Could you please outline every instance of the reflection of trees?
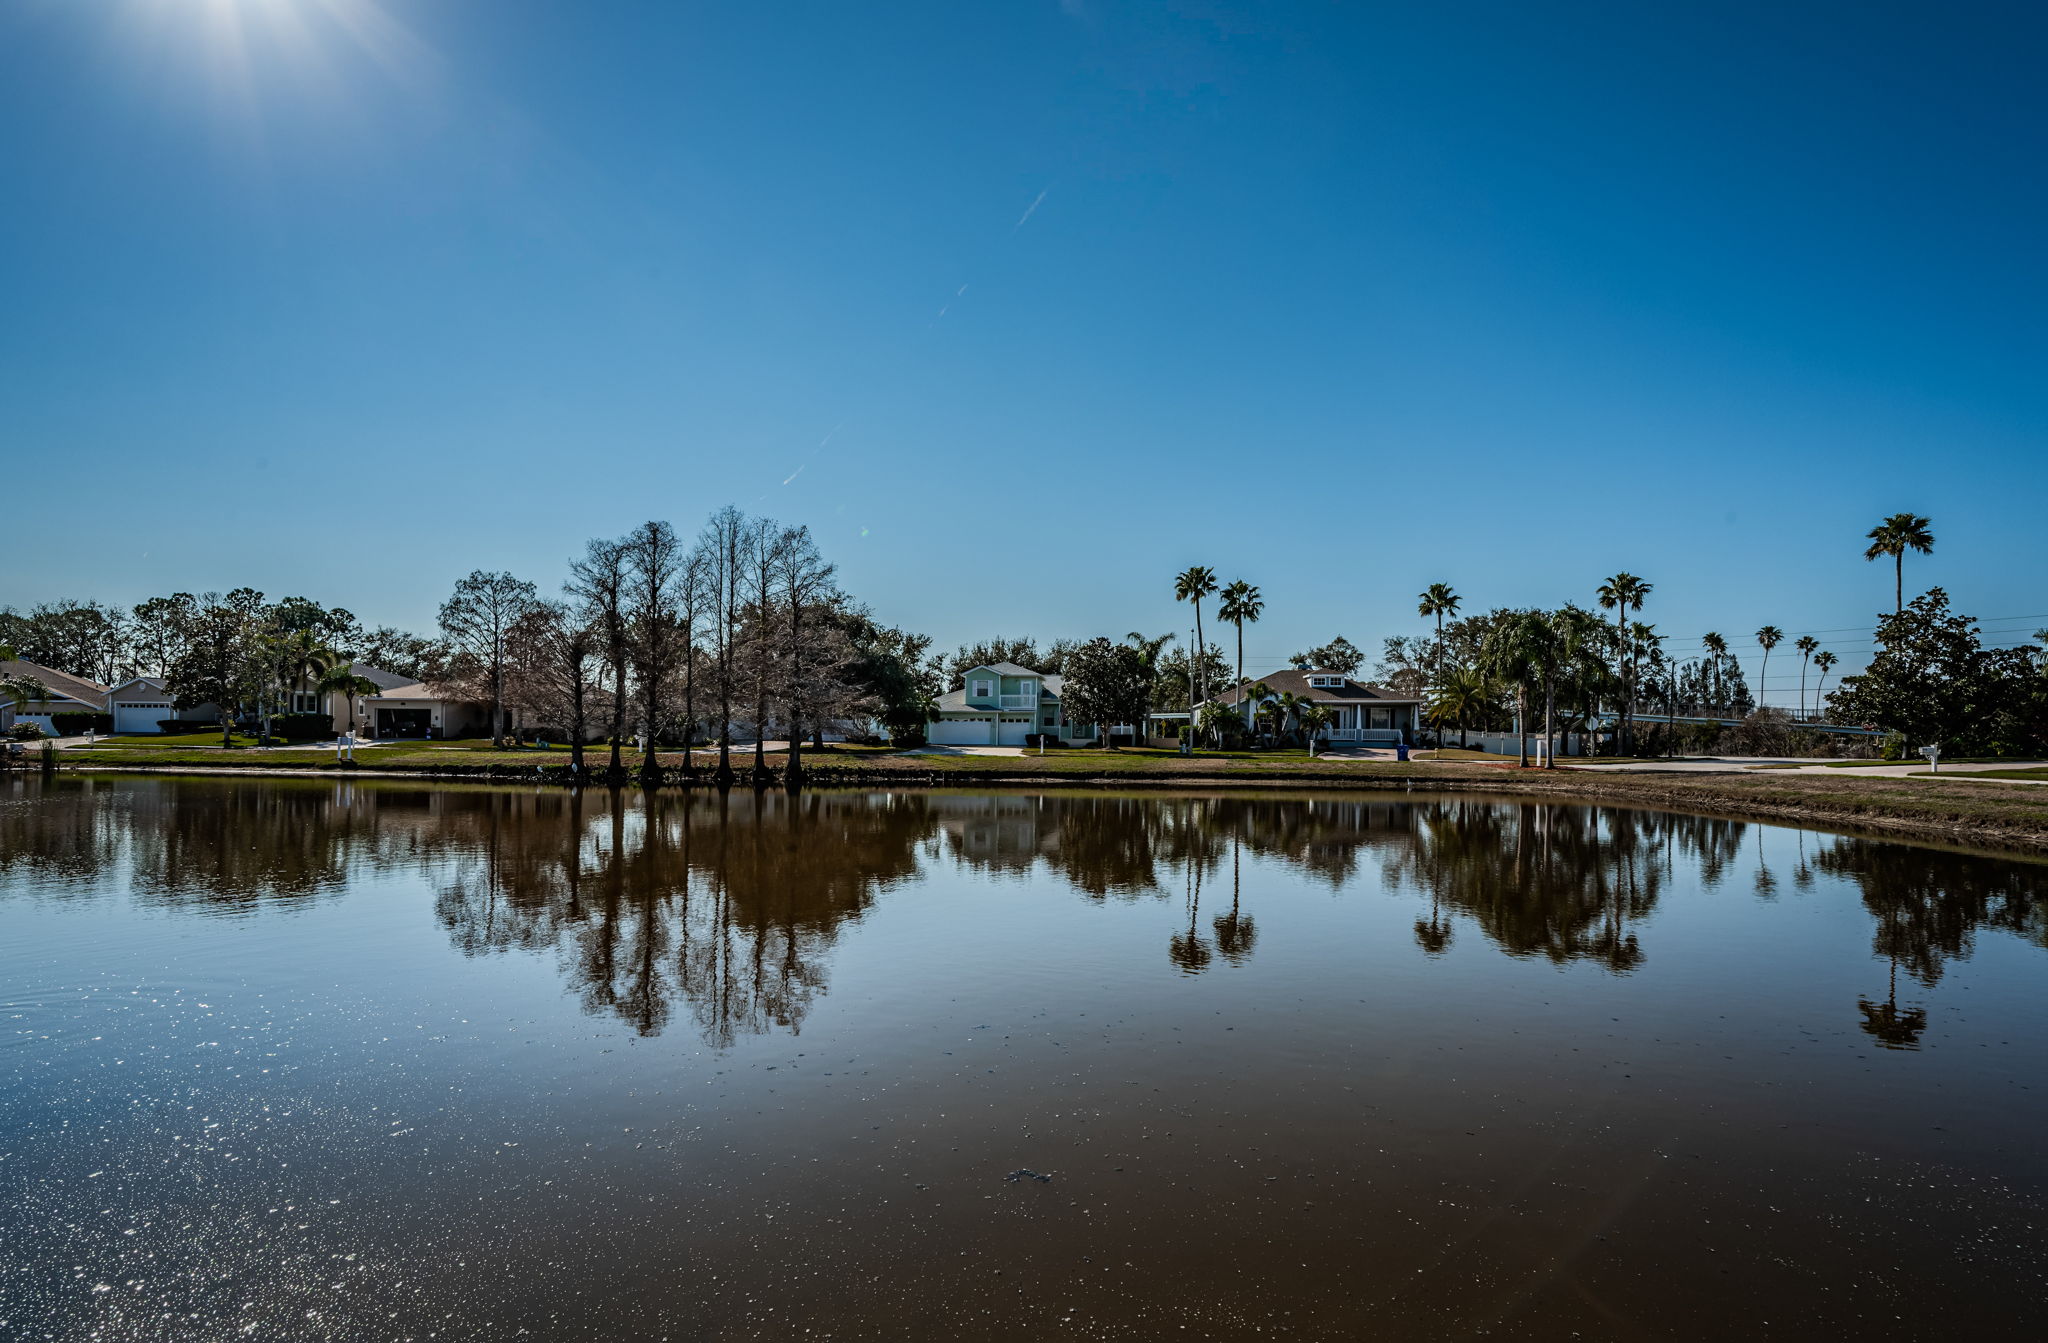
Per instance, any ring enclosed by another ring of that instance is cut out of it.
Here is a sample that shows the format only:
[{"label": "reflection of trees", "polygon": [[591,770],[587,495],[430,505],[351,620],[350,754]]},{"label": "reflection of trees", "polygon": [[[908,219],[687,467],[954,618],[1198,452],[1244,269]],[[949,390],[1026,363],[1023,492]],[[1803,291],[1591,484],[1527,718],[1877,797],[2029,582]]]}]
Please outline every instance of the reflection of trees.
[{"label": "reflection of trees", "polygon": [[706,1039],[721,1046],[773,1028],[797,1030],[824,984],[822,961],[844,920],[860,916],[880,888],[916,873],[919,843],[933,831],[925,798],[909,796],[666,793],[655,795],[588,793],[500,794],[503,805],[521,812],[482,825],[456,879],[442,894],[438,910],[458,945],[472,953],[557,944],[587,1012],[615,1016],[643,1035],[659,1034],[682,1004]]},{"label": "reflection of trees", "polygon": [[1817,870],[1853,880],[1860,886],[1864,905],[1876,920],[1872,951],[1888,961],[1888,993],[1882,1004],[1859,997],[1860,1027],[1887,1048],[1913,1048],[1929,1022],[1925,1007],[1898,1005],[1898,974],[1901,968],[1923,987],[1932,988],[1940,979],[1949,960],[1969,958],[1977,929],[1989,926],[2048,948],[2048,871],[1897,844],[1838,839],[1812,859]]},{"label": "reflection of trees", "polygon": [[[435,885],[435,915],[464,954],[553,953],[584,1009],[652,1036],[680,1017],[720,1046],[752,1033],[800,1028],[821,993],[840,926],[863,915],[880,891],[942,861],[996,874],[1050,873],[1093,900],[1185,900],[1171,920],[1170,960],[1186,972],[1248,961],[1258,936],[1244,868],[1265,862],[1337,890],[1371,860],[1388,884],[1428,898],[1414,935],[1424,953],[1444,954],[1462,918],[1508,955],[1592,961],[1621,974],[1645,963],[1639,928],[1682,868],[1713,884],[1734,868],[1749,833],[1744,823],[1656,812],[1469,799],[1083,794],[629,794],[305,780],[79,779],[0,779],[0,874],[64,896],[127,888],[144,900],[200,910],[319,898],[367,872],[428,871]],[[1863,1029],[1884,1045],[1910,1048],[1928,1024],[1925,1007],[1899,1003],[1898,974],[1932,987],[1949,959],[1968,955],[1977,928],[1996,927],[2048,948],[2048,871],[1899,845],[1834,838],[1809,850],[1804,836],[1791,878],[1802,887],[1818,874],[1856,881],[1877,924],[1873,946],[1892,966],[1886,997],[1859,1001]]]},{"label": "reflection of trees", "polygon": [[1642,964],[1645,957],[1632,924],[1649,914],[1669,879],[1672,847],[1681,842],[1696,850],[1717,848],[1729,839],[1709,829],[1725,824],[1692,817],[1599,808],[1450,800],[1422,811],[1412,844],[1386,852],[1384,866],[1389,880],[1406,880],[1430,896],[1430,917],[1416,924],[1416,937],[1426,952],[1441,952],[1453,933],[1441,910],[1448,908],[1471,917],[1489,938],[1512,956],[1542,956],[1557,962],[1590,958],[1619,973]]}]

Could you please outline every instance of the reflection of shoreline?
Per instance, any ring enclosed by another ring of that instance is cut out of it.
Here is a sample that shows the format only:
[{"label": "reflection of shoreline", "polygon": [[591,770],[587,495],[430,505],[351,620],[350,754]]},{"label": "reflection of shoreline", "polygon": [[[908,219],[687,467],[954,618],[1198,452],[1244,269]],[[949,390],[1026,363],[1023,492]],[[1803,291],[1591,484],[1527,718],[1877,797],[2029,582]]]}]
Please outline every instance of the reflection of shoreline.
[{"label": "reflection of shoreline", "polygon": [[[2037,863],[2048,862],[2048,806],[2035,786],[1949,779],[1920,781],[1904,792],[1882,779],[1796,775],[1627,773],[1573,769],[1523,771],[1484,765],[1360,765],[1329,769],[1293,762],[1207,768],[1197,774],[1177,761],[1150,761],[1107,772],[1070,769],[1055,757],[1049,766],[1021,766],[1021,772],[919,769],[907,763],[884,766],[809,765],[808,787],[837,791],[971,790],[1034,793],[1051,788],[1122,789],[1141,794],[1217,794],[1226,792],[1426,794],[1442,797],[1476,796],[1557,803],[1675,810],[1733,820],[1821,829],[1840,835],[1936,845],[1958,852]],[[430,770],[369,767],[343,775],[323,767],[266,767],[259,765],[160,765],[143,759],[91,765],[67,760],[61,770],[68,777],[261,778],[279,783],[319,785],[341,777],[362,785],[475,789],[536,786],[536,766],[436,766]],[[566,766],[560,766],[538,786],[567,787]]]},{"label": "reflection of shoreline", "polygon": [[630,792],[160,779],[64,779],[0,791],[0,873],[52,878],[50,889],[84,898],[123,884],[138,902],[178,910],[227,911],[334,896],[376,873],[428,872],[436,887],[435,915],[464,954],[554,953],[587,1012],[615,1017],[645,1036],[661,1033],[679,1009],[715,1045],[775,1029],[797,1031],[821,993],[841,927],[864,916],[880,893],[942,864],[996,877],[1049,873],[1089,900],[1178,902],[1167,951],[1185,974],[1247,964],[1257,947],[1258,911],[1244,889],[1246,860],[1283,865],[1298,878],[1339,891],[1369,870],[1385,890],[1426,901],[1414,938],[1426,957],[1446,956],[1464,925],[1501,953],[1630,973],[1650,962],[1643,923],[1681,876],[1714,887],[1744,873],[1759,899],[1810,888],[1817,873],[1856,883],[1876,926],[1874,949],[1892,968],[1883,999],[1863,998],[1864,1029],[1888,1047],[1911,1047],[1928,1025],[1925,1006],[1899,1000],[1899,973],[1931,990],[1947,961],[1967,957],[1982,926],[2048,947],[2048,872],[1930,849],[1799,834],[1797,860],[1774,871],[1744,822],[1686,813],[1472,797],[964,791],[758,793]]}]

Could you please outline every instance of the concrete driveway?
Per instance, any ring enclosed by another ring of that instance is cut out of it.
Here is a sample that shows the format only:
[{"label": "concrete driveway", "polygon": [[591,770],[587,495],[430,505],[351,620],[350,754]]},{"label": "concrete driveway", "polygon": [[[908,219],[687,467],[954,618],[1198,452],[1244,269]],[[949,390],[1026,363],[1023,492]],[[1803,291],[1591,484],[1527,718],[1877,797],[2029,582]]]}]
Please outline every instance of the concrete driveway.
[{"label": "concrete driveway", "polygon": [[929,745],[907,751],[906,755],[960,756],[1020,756],[1026,754],[1026,748],[1018,746],[970,746]]}]

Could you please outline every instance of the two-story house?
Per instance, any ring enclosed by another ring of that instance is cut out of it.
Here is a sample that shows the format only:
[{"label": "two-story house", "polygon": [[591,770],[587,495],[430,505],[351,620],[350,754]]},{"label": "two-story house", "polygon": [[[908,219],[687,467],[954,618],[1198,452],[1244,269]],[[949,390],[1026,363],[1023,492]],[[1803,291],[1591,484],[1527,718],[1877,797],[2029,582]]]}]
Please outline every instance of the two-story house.
[{"label": "two-story house", "polygon": [[934,745],[1025,745],[1027,736],[1046,734],[1068,742],[1093,740],[1099,735],[1097,725],[1068,723],[1061,706],[1062,678],[1007,662],[968,669],[962,686],[938,697],[939,717],[927,726],[927,739]]}]

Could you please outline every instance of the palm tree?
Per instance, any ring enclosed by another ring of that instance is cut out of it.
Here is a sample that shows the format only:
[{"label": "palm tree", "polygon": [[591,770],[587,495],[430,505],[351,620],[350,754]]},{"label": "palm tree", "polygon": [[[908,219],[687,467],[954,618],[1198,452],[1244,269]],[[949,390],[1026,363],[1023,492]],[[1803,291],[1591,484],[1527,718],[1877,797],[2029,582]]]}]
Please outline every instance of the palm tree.
[{"label": "palm tree", "polygon": [[382,689],[377,683],[355,672],[352,663],[338,663],[321,674],[315,684],[315,692],[325,694],[342,694],[347,698],[347,722],[351,731],[355,725],[355,698],[374,696]]},{"label": "palm tree", "polygon": [[1256,716],[1262,711],[1260,706],[1272,693],[1270,686],[1262,680],[1242,688],[1240,692],[1245,710],[1245,717],[1248,729],[1255,723]]},{"label": "palm tree", "polygon": [[1459,729],[1461,750],[1466,746],[1468,717],[1491,701],[1492,688],[1484,675],[1475,668],[1461,667],[1456,669],[1434,689],[1427,711],[1432,722],[1439,724],[1454,722]]},{"label": "palm tree", "polygon": [[1244,680],[1243,669],[1243,628],[1246,623],[1257,623],[1263,612],[1263,600],[1258,588],[1238,579],[1222,589],[1219,613],[1220,618],[1235,625],[1237,634],[1237,681],[1241,686]]},{"label": "palm tree", "polygon": [[1329,726],[1333,718],[1330,708],[1313,701],[1304,700],[1296,707],[1296,716],[1302,730],[1309,755],[1313,758],[1316,736]]},{"label": "palm tree", "polygon": [[1869,532],[1866,537],[1872,542],[1864,554],[1867,561],[1875,561],[1881,556],[1889,556],[1895,561],[1895,614],[1903,610],[1903,555],[1909,550],[1931,555],[1935,540],[1930,531],[1931,519],[1903,511],[1890,516]]},{"label": "palm tree", "polygon": [[1824,687],[1829,672],[1838,660],[1835,654],[1828,650],[1822,650],[1815,654],[1813,662],[1820,672],[1820,680],[1816,691],[1814,704],[1815,716],[1819,718],[1825,697]]},{"label": "palm tree", "polygon": [[1436,623],[1436,645],[1431,678],[1440,682],[1442,675],[1442,635],[1445,616],[1455,616],[1461,600],[1449,585],[1440,582],[1430,584],[1418,597],[1418,613],[1425,618],[1434,616]]},{"label": "palm tree", "polygon": [[1217,592],[1217,581],[1213,570],[1207,566],[1196,565],[1188,568],[1175,578],[1175,600],[1192,602],[1195,616],[1197,646],[1193,651],[1191,691],[1196,694],[1196,701],[1207,698],[1206,678],[1203,673],[1207,650],[1201,622],[1201,600]]},{"label": "palm tree", "polygon": [[1127,642],[1139,652],[1142,661],[1148,672],[1156,672],[1161,652],[1165,645],[1175,640],[1178,636],[1171,632],[1155,637],[1149,637],[1138,631],[1131,631],[1127,636]]},{"label": "palm tree", "polygon": [[1286,728],[1286,724],[1291,720],[1299,724],[1301,709],[1308,702],[1292,692],[1282,691],[1274,700],[1272,706],[1276,711],[1276,743]]},{"label": "palm tree", "polygon": [[[1616,634],[1622,636],[1632,605],[1638,612],[1654,586],[1650,583],[1624,571],[1615,575],[1601,584],[1596,594],[1602,610],[1616,610]],[[1620,729],[1616,746],[1622,754],[1628,754],[1631,743],[1630,711],[1633,701],[1635,663],[1624,638],[1623,701],[1618,714]]]},{"label": "palm tree", "polygon": [[1763,658],[1759,673],[1757,692],[1758,707],[1762,709],[1768,693],[1767,684],[1768,655],[1784,638],[1783,631],[1772,625],[1767,625],[1756,631],[1755,639],[1763,651]]},{"label": "palm tree", "polygon": [[1812,635],[1803,635],[1795,641],[1795,647],[1802,655],[1802,666],[1800,696],[1800,717],[1806,716],[1806,681],[1807,667],[1819,646],[1817,640]]},{"label": "palm tree", "polygon": [[1493,679],[1516,687],[1517,725],[1520,767],[1527,768],[1529,691],[1534,687],[1548,689],[1556,659],[1555,633],[1544,611],[1518,611],[1496,626],[1483,652],[1482,668]]},{"label": "palm tree", "polygon": [[1702,646],[1712,659],[1713,677],[1713,687],[1717,702],[1710,708],[1715,715],[1721,712],[1720,704],[1725,696],[1722,678],[1723,659],[1728,655],[1728,646],[1725,638],[1716,632],[1709,632],[1701,637]]}]

